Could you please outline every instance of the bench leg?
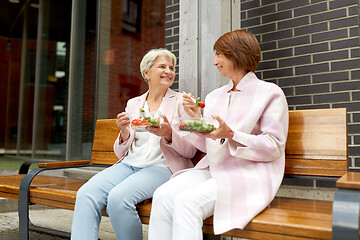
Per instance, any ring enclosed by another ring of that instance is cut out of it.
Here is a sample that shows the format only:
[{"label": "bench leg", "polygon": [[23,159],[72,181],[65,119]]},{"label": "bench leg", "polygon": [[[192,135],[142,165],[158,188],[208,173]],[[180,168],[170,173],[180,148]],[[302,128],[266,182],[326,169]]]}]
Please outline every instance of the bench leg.
[{"label": "bench leg", "polygon": [[[22,180],[20,184],[19,193],[18,207],[19,225],[19,240],[29,240],[29,229],[31,229],[40,232],[44,232],[52,235],[56,235],[64,237],[69,237],[71,234],[63,231],[50,229],[33,225],[30,220],[29,215],[30,194],[29,189],[30,189],[30,185],[35,176],[41,172],[47,170],[54,170],[68,168],[85,167],[91,165],[83,165],[79,166],[75,166],[56,168],[51,168],[47,169],[43,168],[34,169],[27,173]],[[25,166],[24,171],[28,169],[28,166]],[[100,167],[104,167],[104,165],[96,165]]]},{"label": "bench leg", "polygon": [[58,230],[52,229],[47,228],[34,225],[30,220],[29,212],[30,198],[29,188],[32,181],[35,176],[44,169],[34,169],[24,176],[23,180],[21,182],[19,192],[18,210],[19,222],[19,240],[29,240],[29,229],[39,232],[46,233],[52,235],[63,237],[70,238],[70,233]]},{"label": "bench leg", "polygon": [[332,218],[332,239],[335,240],[337,239],[342,240],[359,239],[359,224],[360,202],[360,191],[345,189],[340,189],[336,191],[334,198]]},{"label": "bench leg", "polygon": [[29,238],[29,227],[30,223],[29,216],[30,194],[29,190],[30,186],[31,183],[35,176],[44,170],[45,169],[34,169],[25,175],[20,184],[19,193],[18,207],[19,227],[19,239],[22,240],[28,240]]},{"label": "bench leg", "polygon": [[28,240],[29,238],[29,202],[30,198],[29,193],[29,187],[32,180],[35,176],[37,174],[26,174],[21,182],[19,192],[18,208],[19,224],[19,239],[22,240]]}]

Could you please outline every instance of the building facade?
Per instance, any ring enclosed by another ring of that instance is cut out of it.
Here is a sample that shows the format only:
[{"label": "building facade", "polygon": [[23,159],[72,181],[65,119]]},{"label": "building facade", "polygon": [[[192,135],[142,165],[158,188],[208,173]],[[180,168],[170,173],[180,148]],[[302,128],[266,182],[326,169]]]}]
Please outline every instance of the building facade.
[{"label": "building facade", "polygon": [[[347,108],[348,116],[348,132],[349,168],[353,170],[360,168],[360,69],[359,0],[272,0],[206,1],[202,0],[192,1],[184,0],[180,1],[168,1],[171,11],[167,12],[167,26],[166,46],[173,50],[186,53],[188,46],[184,46],[184,41],[178,33],[178,27],[190,32],[189,28],[211,29],[211,31],[200,31],[202,35],[195,40],[197,46],[207,44],[211,49],[214,42],[208,43],[209,39],[213,39],[212,32],[222,32],[216,38],[228,30],[233,30],[238,27],[253,32],[259,41],[262,52],[261,61],[256,72],[257,76],[263,80],[273,82],[281,87],[286,95],[290,110],[303,109],[330,108]],[[221,80],[216,80],[216,76],[210,77],[200,72],[197,80],[193,79],[200,88],[199,94],[205,95],[215,87],[210,84],[215,81],[218,86],[226,83]],[[188,13],[197,8],[199,9],[194,13],[199,20],[200,27],[195,24],[181,25],[187,21],[182,21],[181,17],[189,18]],[[239,9],[240,15],[240,23],[234,22],[239,18],[228,20],[230,27],[223,24],[219,26],[214,23],[214,17],[219,22],[234,16],[234,9]],[[198,58],[203,62],[208,61],[208,69],[214,68],[206,55],[204,59]],[[195,89],[190,83],[184,83],[184,89]],[[182,78],[180,68],[180,89],[183,81],[188,81],[186,77]],[[180,67],[184,64],[180,55]],[[183,2],[188,7],[182,8]],[[203,51],[198,47],[201,56]],[[207,26],[209,22],[213,26]]]},{"label": "building facade", "polygon": [[1,87],[0,110],[0,149],[4,155],[30,159],[65,160],[90,159],[95,120],[102,118],[115,118],[118,113],[124,111],[127,100],[146,91],[147,86],[140,73],[139,66],[142,57],[149,49],[165,47],[165,0],[4,0],[0,0],[1,9],[0,48],[0,81]]},{"label": "building facade", "polygon": [[[123,109],[127,99],[146,91],[146,86],[138,72],[138,64],[143,54],[150,48],[164,46],[173,52],[180,59],[176,68],[177,76],[173,88],[182,91],[190,91],[203,98],[208,92],[226,83],[228,79],[222,79],[211,64],[214,56],[212,46],[215,40],[225,32],[240,28],[248,30],[255,34],[260,43],[262,52],[261,61],[256,73],[260,79],[273,82],[281,87],[286,95],[290,110],[346,107],[348,112],[349,169],[360,169],[360,59],[359,0],[168,0],[158,1],[114,0],[92,1],[78,0],[60,1],[68,10],[63,12],[53,5],[57,1],[41,0],[37,4],[44,6],[42,19],[59,14],[62,21],[61,27],[69,29],[64,36],[58,36],[61,31],[52,27],[44,19],[42,28],[49,32],[33,31],[33,24],[38,28],[41,21],[35,24],[28,20],[27,40],[24,44],[24,28],[16,28],[19,21],[25,23],[26,16],[15,18],[12,35],[0,38],[0,66],[6,77],[0,75],[1,93],[0,112],[5,118],[0,119],[0,148],[4,148],[5,153],[36,158],[64,159],[71,160],[89,157],[94,123],[97,118],[113,118]],[[40,51],[41,44],[35,40],[47,36],[46,51]],[[45,12],[50,9],[58,9],[50,14]],[[30,6],[33,1],[25,1]],[[22,50],[28,49],[26,55]]]}]

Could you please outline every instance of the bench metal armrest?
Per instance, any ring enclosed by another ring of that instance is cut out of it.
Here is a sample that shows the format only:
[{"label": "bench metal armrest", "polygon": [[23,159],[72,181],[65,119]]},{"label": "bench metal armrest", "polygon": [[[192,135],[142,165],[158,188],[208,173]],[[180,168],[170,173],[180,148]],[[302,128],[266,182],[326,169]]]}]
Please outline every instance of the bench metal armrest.
[{"label": "bench metal armrest", "polygon": [[348,172],[336,182],[336,185],[339,189],[335,193],[333,204],[332,223],[332,239],[339,239],[343,240],[352,239],[359,239],[359,230],[360,224],[359,220],[360,214],[360,172]]},{"label": "bench metal armrest", "polygon": [[33,160],[35,161],[27,161],[23,162],[19,169],[19,174],[27,174],[31,165],[32,164],[37,163],[39,168],[53,168],[72,167],[81,166],[90,164],[90,160],[85,160],[71,161],[53,162],[43,161],[39,161]]},{"label": "bench metal armrest", "polygon": [[45,161],[26,161],[24,162],[23,162],[19,169],[19,172],[17,173],[22,174],[27,174],[31,165],[31,164],[36,163],[40,163]]},{"label": "bench metal armrest", "polygon": [[[29,214],[30,194],[30,185],[33,179],[40,173],[44,171],[51,170],[56,170],[70,168],[76,168],[92,166],[103,166],[101,165],[96,165],[88,164],[78,165],[80,164],[79,160],[77,165],[73,165],[69,164],[69,166],[65,166],[48,168],[39,168],[33,169],[25,175],[20,184],[19,193],[18,207],[19,223],[19,233],[20,239],[29,239]],[[29,164],[34,163],[34,161]],[[52,162],[55,164],[57,162]],[[84,163],[86,162],[80,162]]]}]

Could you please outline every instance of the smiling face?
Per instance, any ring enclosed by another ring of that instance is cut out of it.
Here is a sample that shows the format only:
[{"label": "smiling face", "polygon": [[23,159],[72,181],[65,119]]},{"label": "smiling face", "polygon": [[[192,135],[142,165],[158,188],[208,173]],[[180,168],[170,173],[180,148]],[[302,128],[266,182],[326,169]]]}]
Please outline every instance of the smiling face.
[{"label": "smiling face", "polygon": [[165,56],[158,56],[154,62],[153,66],[151,67],[149,71],[144,71],[145,76],[148,81],[149,87],[157,87],[155,88],[161,87],[168,88],[173,84],[175,77],[175,67],[172,61],[169,57]]},{"label": "smiling face", "polygon": [[217,67],[219,71],[221,76],[230,78],[234,75],[236,70],[235,69],[234,64],[230,59],[226,58],[224,54],[218,51],[216,51],[215,54],[215,58],[213,64]]}]

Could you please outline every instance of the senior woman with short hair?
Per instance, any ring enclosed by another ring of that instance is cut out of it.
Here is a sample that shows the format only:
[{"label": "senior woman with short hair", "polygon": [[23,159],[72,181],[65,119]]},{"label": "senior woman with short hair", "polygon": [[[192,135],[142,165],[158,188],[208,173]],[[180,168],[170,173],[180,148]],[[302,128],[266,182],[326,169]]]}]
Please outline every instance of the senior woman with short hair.
[{"label": "senior woman with short hair", "polygon": [[[117,238],[123,240],[142,240],[142,225],[136,209],[136,204],[151,197],[156,189],[170,178],[173,173],[179,170],[193,167],[191,160],[197,150],[189,143],[183,139],[179,132],[172,127],[175,118],[187,116],[182,105],[183,94],[175,92],[168,88],[174,83],[176,58],[171,52],[165,49],[152,49],[144,56],[140,64],[140,70],[144,79],[148,84],[148,91],[142,95],[129,100],[124,113],[118,113],[116,123],[120,130],[119,135],[114,144],[114,151],[119,160],[116,164],[98,173],[82,186],[77,193],[72,228],[71,239],[75,240],[82,239],[89,240],[98,238],[99,225],[101,218],[101,211],[105,206]],[[147,127],[145,132],[135,132],[130,126],[130,121],[126,113],[138,112],[140,108],[146,111],[161,111],[164,121],[159,127]]]}]

